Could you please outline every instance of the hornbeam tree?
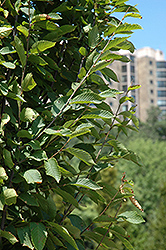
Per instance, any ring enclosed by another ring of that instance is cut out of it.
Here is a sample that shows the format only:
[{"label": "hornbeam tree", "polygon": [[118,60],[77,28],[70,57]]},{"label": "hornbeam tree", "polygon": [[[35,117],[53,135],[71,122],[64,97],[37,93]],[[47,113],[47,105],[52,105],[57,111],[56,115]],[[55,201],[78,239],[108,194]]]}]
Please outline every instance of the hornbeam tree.
[{"label": "hornbeam tree", "polygon": [[[118,77],[109,65],[114,61],[118,60],[129,63],[130,59],[115,52],[122,50],[129,50],[132,54],[135,48],[130,39],[133,30],[141,29],[141,25],[128,23],[129,18],[141,18],[138,9],[134,6],[126,4],[127,0],[43,0],[39,1],[13,0],[0,1],[0,147],[0,213],[1,219],[0,242],[0,248],[4,250],[34,249],[39,250],[46,249],[50,250],[59,249],[80,250],[87,249],[88,242],[93,242],[93,249],[116,249],[117,238],[121,241],[127,249],[134,249],[128,240],[128,235],[123,226],[123,221],[137,224],[144,222],[139,210],[121,212],[122,203],[127,199],[142,211],[142,207],[134,197],[133,188],[123,174],[119,188],[109,185],[100,179],[100,171],[114,166],[120,158],[136,163],[138,166],[142,165],[137,155],[122,145],[118,139],[119,133],[126,133],[129,129],[138,130],[138,121],[134,114],[134,107],[127,111],[121,112],[121,105],[127,101],[133,102],[130,91],[141,87],[137,85],[129,87],[126,93],[111,88],[104,79],[110,79],[118,83]],[[86,197],[96,204],[102,203],[104,208],[88,226],[76,211],[83,205]],[[106,102],[106,98],[115,98],[120,95],[118,108],[115,113]],[[105,213],[111,206],[116,212],[109,217]],[[116,17],[117,12],[122,14],[121,19]],[[105,201],[103,193],[110,197]]]}]

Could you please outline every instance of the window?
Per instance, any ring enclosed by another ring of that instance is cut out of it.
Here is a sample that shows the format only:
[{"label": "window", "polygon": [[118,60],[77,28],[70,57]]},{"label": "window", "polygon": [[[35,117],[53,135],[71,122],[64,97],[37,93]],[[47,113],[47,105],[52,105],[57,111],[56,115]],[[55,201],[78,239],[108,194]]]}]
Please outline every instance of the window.
[{"label": "window", "polygon": [[150,80],[150,84],[153,84],[153,80]]},{"label": "window", "polygon": [[127,75],[122,75],[122,82],[127,82]]},{"label": "window", "polygon": [[154,103],[154,101],[155,100],[151,99],[151,103]]},{"label": "window", "polygon": [[151,69],[149,72],[150,75],[153,75],[153,71]]},{"label": "window", "polygon": [[166,71],[157,71],[157,77],[160,78],[166,78]]},{"label": "window", "polygon": [[150,65],[154,64],[153,63],[150,59],[149,64]]},{"label": "window", "polygon": [[125,93],[127,90],[127,85],[123,85],[122,88],[122,89]]},{"label": "window", "polygon": [[166,100],[158,100],[157,103],[159,107],[166,106]]},{"label": "window", "polygon": [[151,89],[150,92],[152,94],[155,92]]},{"label": "window", "polygon": [[122,68],[122,72],[127,72],[127,65],[123,65]]},{"label": "window", "polygon": [[122,111],[127,111],[128,109],[128,105],[123,105],[122,107]]},{"label": "window", "polygon": [[166,87],[166,81],[157,81],[157,86],[160,87]]},{"label": "window", "polygon": [[162,61],[156,63],[158,69],[159,68],[166,68],[166,61],[164,61],[160,62]]},{"label": "window", "polygon": [[135,56],[130,55],[130,59],[133,63],[135,60]]},{"label": "window", "polygon": [[134,73],[135,73],[135,66],[131,65],[130,68],[131,72]]},{"label": "window", "polygon": [[158,94],[158,97],[166,97],[166,91],[161,91],[159,90],[157,94]]},{"label": "window", "polygon": [[134,83],[135,83],[135,76],[133,75],[131,75],[131,82]]}]

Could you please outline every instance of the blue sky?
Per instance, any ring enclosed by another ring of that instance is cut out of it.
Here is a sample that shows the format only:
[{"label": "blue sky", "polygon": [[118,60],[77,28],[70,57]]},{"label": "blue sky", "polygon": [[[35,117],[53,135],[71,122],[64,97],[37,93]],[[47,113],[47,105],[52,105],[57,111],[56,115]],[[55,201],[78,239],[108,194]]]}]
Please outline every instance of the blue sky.
[{"label": "blue sky", "polygon": [[163,51],[165,55],[165,59],[166,57],[166,0],[130,0],[125,4],[129,4],[134,5],[138,4],[137,7],[139,10],[143,18],[141,19],[130,18],[126,19],[126,22],[132,22],[140,24],[143,28],[143,30],[135,30],[130,39],[133,43],[137,49],[147,46],[151,47],[155,49],[159,49]]}]

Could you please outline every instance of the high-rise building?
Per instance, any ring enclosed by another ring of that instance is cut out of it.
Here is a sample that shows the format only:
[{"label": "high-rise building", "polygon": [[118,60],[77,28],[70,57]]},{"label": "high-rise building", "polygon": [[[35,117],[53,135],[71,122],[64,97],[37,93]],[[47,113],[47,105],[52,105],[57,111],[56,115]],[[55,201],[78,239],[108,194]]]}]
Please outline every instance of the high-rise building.
[{"label": "high-rise building", "polygon": [[[142,121],[146,121],[147,117],[147,111],[150,107],[155,106],[159,106],[163,114],[166,114],[166,62],[163,52],[159,50],[155,50],[149,47],[145,47],[136,51],[132,54],[126,51],[122,51],[119,53],[125,55],[131,60],[128,64],[120,61],[116,61],[109,66],[116,73],[119,78],[119,82],[118,84],[112,81],[111,82],[112,88],[117,88],[122,91],[126,92],[129,86],[134,85],[141,85],[141,89],[130,91],[129,95],[135,98],[137,104],[136,111],[136,116]],[[130,102],[125,102],[121,108],[122,111],[130,109],[133,104]],[[109,102],[115,112],[117,108],[117,99]]]}]

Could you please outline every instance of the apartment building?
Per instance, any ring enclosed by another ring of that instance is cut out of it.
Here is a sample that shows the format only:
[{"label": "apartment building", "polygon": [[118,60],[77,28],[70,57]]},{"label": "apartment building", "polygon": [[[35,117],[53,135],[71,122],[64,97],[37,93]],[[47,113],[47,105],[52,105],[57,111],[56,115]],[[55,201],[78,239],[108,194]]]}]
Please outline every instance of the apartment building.
[{"label": "apartment building", "polygon": [[[116,82],[111,81],[111,88],[117,88],[125,92],[129,86],[137,84],[141,85],[141,89],[131,91],[128,95],[135,98],[137,106],[136,109],[136,116],[142,121],[146,121],[147,117],[147,111],[150,107],[155,106],[159,106],[163,114],[166,114],[166,62],[163,52],[159,50],[155,50],[149,47],[145,47],[136,51],[132,54],[126,51],[121,51],[120,55],[121,54],[126,55],[131,60],[128,64],[120,61],[113,62],[109,67],[114,70],[117,74],[119,78],[119,83],[114,83]],[[125,102],[122,106],[121,110],[129,110],[133,104],[130,102]],[[110,101],[108,100],[113,110],[116,110],[118,104],[117,100]]]}]

